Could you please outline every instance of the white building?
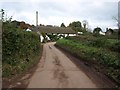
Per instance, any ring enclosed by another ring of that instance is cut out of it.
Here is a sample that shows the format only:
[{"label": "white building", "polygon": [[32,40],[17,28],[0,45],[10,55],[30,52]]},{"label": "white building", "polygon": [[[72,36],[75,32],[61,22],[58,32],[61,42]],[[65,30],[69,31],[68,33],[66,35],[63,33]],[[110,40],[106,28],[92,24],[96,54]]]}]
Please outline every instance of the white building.
[{"label": "white building", "polygon": [[37,26],[39,27],[31,28],[33,32],[34,30],[36,32],[40,35],[41,41],[42,42],[44,38],[43,37],[41,34],[41,33],[45,33],[46,35],[46,37],[49,41],[50,39],[47,35],[50,35],[48,34],[52,35],[56,35],[60,36],[60,35],[65,37],[70,36],[75,36],[78,34],[76,32],[69,27],[64,28],[66,27],[56,27],[42,26]]}]

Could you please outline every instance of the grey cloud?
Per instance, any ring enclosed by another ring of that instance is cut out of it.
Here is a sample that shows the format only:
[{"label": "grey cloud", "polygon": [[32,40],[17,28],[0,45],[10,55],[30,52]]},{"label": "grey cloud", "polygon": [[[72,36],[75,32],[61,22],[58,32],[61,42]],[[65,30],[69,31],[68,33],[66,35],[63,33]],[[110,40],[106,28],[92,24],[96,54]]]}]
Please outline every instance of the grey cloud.
[{"label": "grey cloud", "polygon": [[[58,24],[59,21],[59,24],[63,22],[64,20],[64,24],[65,23],[74,19],[77,20],[83,20],[85,19],[89,21],[89,20],[92,21],[92,24],[98,22],[99,24],[102,23],[106,23],[110,22],[109,24],[111,25],[115,23],[114,20],[112,24],[112,17],[117,15],[118,11],[117,8],[118,10],[117,4],[118,6],[117,2],[102,2],[101,6],[93,6],[95,5],[91,2],[79,2],[69,1],[68,3],[60,2],[51,2],[46,0],[46,2],[27,2],[29,3],[21,2],[2,2],[2,8],[4,9],[11,10],[9,11],[13,10],[17,12],[17,16],[21,15],[21,13],[25,12],[32,13],[30,14],[35,15],[35,11],[37,11],[39,12],[39,16],[41,16],[38,18],[41,18],[45,20],[45,19],[47,20],[45,21],[50,20],[52,20],[48,18],[51,17],[60,17],[58,21],[58,18],[53,20],[54,21],[49,21],[47,22],[56,23]],[[29,20],[24,17],[26,16],[23,16],[23,20],[24,18],[27,22]],[[64,19],[61,20],[62,17],[67,19],[62,20]],[[22,18],[22,16],[19,17]]]}]

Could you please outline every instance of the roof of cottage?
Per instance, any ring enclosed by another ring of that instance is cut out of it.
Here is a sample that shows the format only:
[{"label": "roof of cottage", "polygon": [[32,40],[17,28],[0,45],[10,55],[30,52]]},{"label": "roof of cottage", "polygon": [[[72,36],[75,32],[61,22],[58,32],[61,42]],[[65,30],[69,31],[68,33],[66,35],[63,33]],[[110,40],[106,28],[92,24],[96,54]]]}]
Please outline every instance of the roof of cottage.
[{"label": "roof of cottage", "polygon": [[30,30],[37,31],[38,31],[42,33],[48,33],[61,34],[76,34],[76,32],[69,27],[60,27],[46,26],[37,26],[39,27],[35,27]]}]

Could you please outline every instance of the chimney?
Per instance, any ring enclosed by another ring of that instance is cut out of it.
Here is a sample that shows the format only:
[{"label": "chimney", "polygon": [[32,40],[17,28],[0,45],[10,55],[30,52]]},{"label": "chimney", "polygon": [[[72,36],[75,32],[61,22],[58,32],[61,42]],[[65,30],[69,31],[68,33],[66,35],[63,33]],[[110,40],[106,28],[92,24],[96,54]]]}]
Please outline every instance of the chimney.
[{"label": "chimney", "polygon": [[38,11],[36,11],[36,26],[38,26]]}]

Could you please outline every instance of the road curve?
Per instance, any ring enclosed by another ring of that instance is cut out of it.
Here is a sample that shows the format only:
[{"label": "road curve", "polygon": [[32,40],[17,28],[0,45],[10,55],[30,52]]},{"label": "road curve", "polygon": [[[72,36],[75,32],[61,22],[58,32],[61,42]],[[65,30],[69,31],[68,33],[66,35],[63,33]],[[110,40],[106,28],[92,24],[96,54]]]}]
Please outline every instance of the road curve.
[{"label": "road curve", "polygon": [[38,67],[31,78],[30,77],[30,81],[28,85],[28,88],[97,88],[96,84],[92,82],[90,78],[81,70],[64,54],[59,50],[55,47],[54,46],[55,43],[51,42],[53,43],[47,43],[43,45],[43,55],[38,65]]}]

